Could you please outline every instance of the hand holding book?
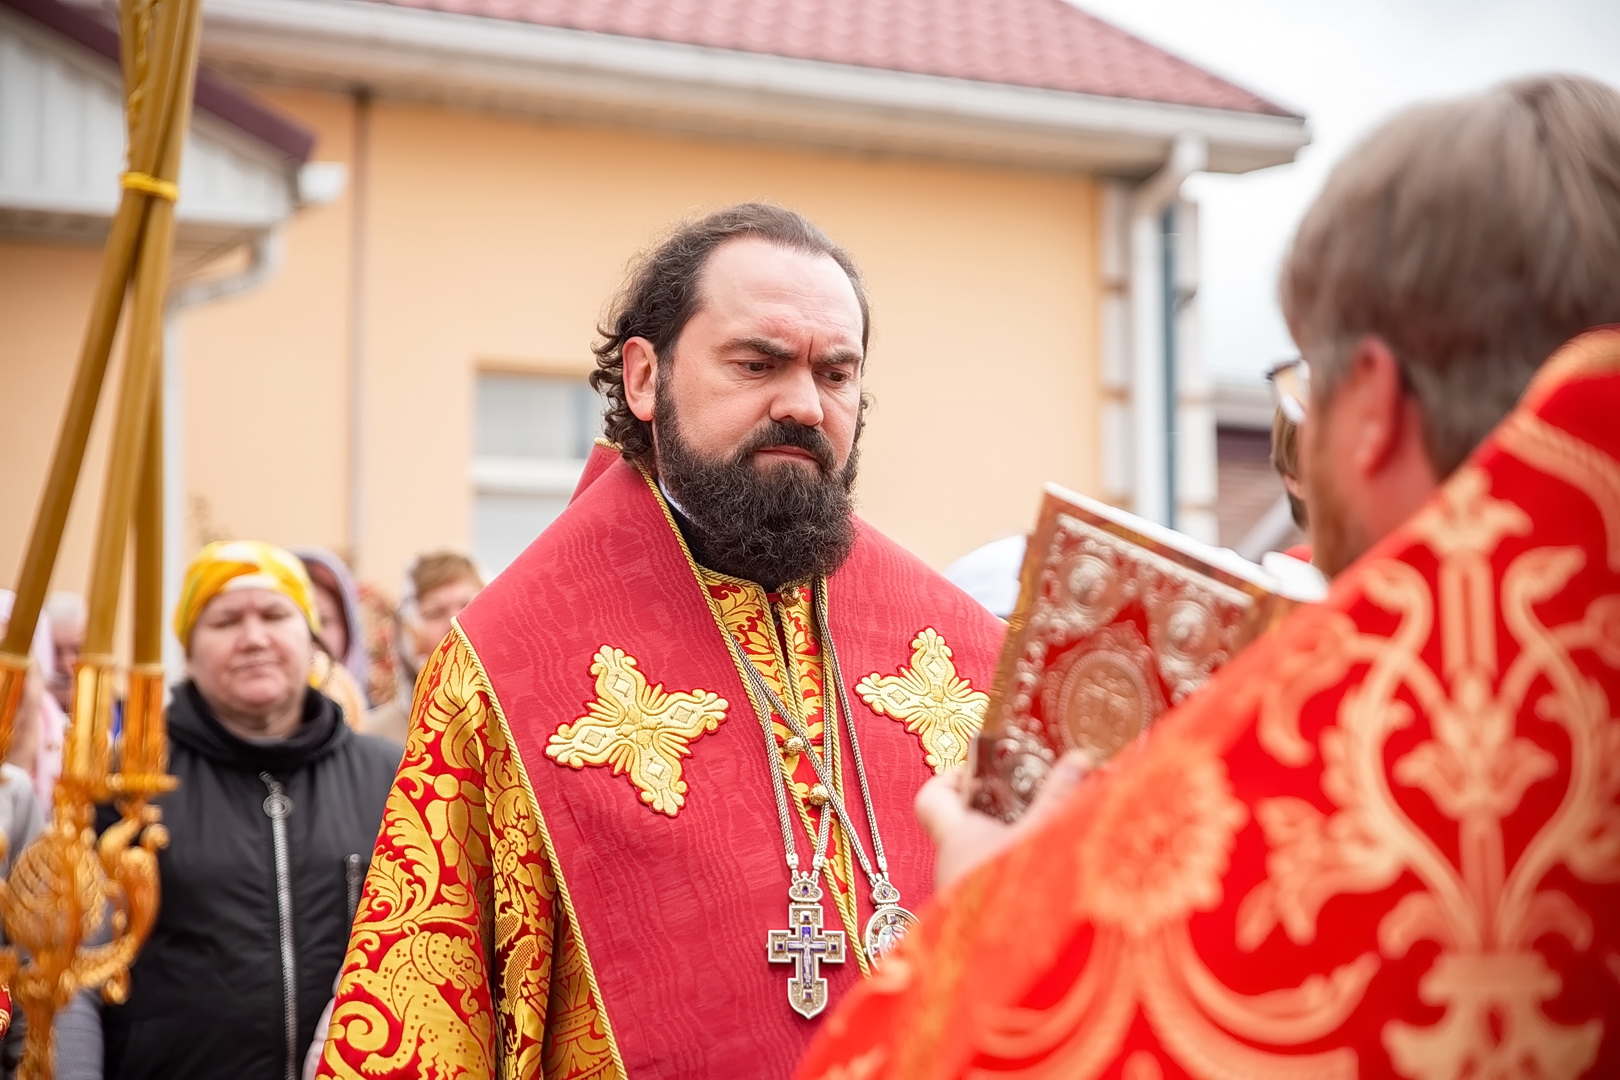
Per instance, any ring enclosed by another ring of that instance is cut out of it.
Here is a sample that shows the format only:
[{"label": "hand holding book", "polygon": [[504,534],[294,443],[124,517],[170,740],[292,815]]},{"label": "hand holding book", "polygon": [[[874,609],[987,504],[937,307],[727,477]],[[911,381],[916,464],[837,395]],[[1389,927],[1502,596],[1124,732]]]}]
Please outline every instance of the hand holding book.
[{"label": "hand holding book", "polygon": [[972,805],[1008,822],[1023,814],[1060,755],[1074,749],[1103,761],[1140,736],[1167,710],[1197,691],[1244,646],[1302,602],[1320,599],[1321,592],[1298,580],[1286,581],[1241,557],[1055,485],[1047,486],[1038,524],[1023,562],[1019,606],[1012,616],[984,726],[974,750]]}]

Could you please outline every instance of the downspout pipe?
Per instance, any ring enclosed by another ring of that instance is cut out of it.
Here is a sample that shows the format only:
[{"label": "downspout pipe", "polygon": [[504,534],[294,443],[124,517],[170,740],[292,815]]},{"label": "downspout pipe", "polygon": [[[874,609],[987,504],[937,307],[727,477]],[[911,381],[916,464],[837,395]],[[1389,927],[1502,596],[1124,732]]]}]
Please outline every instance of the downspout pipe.
[{"label": "downspout pipe", "polygon": [[[165,311],[162,387],[163,401],[163,601],[165,613],[174,611],[187,555],[184,543],[184,449],[183,372],[178,318],[186,310],[256,289],[272,276],[282,263],[284,243],[280,225],[255,234],[250,242],[248,264],[238,272],[181,284],[171,289]],[[170,685],[184,676],[184,656],[182,644],[167,632],[164,636],[163,662]]]},{"label": "downspout pipe", "polygon": [[346,557],[352,570],[359,572],[366,549],[365,514],[367,425],[366,390],[368,375],[366,368],[369,229],[373,100],[370,90],[360,89],[354,96],[351,156],[352,174],[349,233],[349,279],[347,285],[348,330],[345,344],[348,409],[348,437],[346,451],[347,486],[345,512]]},{"label": "downspout pipe", "polygon": [[1187,177],[1207,167],[1207,142],[1202,135],[1184,133],[1176,138],[1165,165],[1132,192],[1129,217],[1131,337],[1132,343],[1133,509],[1137,514],[1163,524],[1170,524],[1175,493],[1171,491],[1168,452],[1170,419],[1166,403],[1169,392],[1167,325],[1167,305],[1174,305],[1176,297],[1165,287],[1164,214],[1173,206]]}]

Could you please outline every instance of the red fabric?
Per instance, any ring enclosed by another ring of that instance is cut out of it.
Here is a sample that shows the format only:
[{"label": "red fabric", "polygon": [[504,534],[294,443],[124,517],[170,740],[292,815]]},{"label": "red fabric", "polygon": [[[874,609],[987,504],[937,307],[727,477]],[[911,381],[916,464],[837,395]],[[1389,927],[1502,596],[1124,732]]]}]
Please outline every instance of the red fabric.
[{"label": "red fabric", "polygon": [[1326,604],[1303,610],[1158,724],[1144,746],[1086,783],[1057,818],[939,903],[875,980],[848,998],[800,1068],[800,1078],[994,1076],[1257,1078],[1620,1076],[1620,463],[1620,332],[1597,332],[1578,340],[1549,362],[1519,409],[1421,512],[1338,579]]},{"label": "red fabric", "polygon": [[[766,963],[767,932],[786,926],[788,873],[760,728],[702,591],[661,508],[640,473],[624,463],[609,463],[550,528],[458,618],[490,678],[533,786],[629,1076],[786,1076],[815,1028],[790,1011],[786,991],[788,968]],[[961,674],[988,689],[1001,632],[1001,624],[941,578],[863,523],[852,558],[829,582],[831,625],[856,717],[894,879],[908,902],[920,905],[931,890],[932,851],[910,812],[913,795],[929,775],[918,739],[902,724],[869,711],[852,685],[870,673],[892,674],[911,660],[913,636],[930,625],[947,638]],[[669,692],[713,691],[729,703],[718,729],[692,740],[681,764],[688,791],[674,817],[649,808],[627,778],[604,767],[569,768],[546,756],[548,739],[596,698],[590,659],[603,645],[625,650],[649,683]],[[860,979],[854,958],[823,969],[835,1000]],[[862,920],[869,912],[865,880],[857,878]],[[801,859],[808,861],[810,841],[800,832]],[[848,783],[852,809],[860,805],[851,774]],[[839,925],[829,902],[825,925]],[[857,808],[862,844],[870,844]]]},{"label": "red fabric", "polygon": [[621,452],[611,446],[597,443],[589,455],[575,490],[569,499],[571,503],[587,490],[606,472],[616,463],[623,460]]},{"label": "red fabric", "polygon": [[1291,115],[1285,109],[1080,10],[1062,0],[708,0],[702,4],[672,0],[380,0],[392,4],[613,35],[986,82],[1262,114]]}]

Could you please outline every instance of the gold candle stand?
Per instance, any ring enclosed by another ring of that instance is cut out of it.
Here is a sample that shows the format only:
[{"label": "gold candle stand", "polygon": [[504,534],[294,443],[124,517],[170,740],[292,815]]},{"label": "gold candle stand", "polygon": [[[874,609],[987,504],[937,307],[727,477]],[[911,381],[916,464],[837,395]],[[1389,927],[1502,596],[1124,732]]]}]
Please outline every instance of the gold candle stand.
[{"label": "gold candle stand", "polygon": [[[159,907],[158,852],[168,840],[151,800],[174,787],[167,766],[161,658],[162,476],[160,395],[164,309],[170,274],[181,153],[191,114],[200,30],[201,0],[120,0],[119,17],[129,148],[121,199],[107,241],[96,293],[48,476],[23,559],[12,616],[0,649],[0,756],[8,747],[29,664],[29,648],[53,571],[127,295],[129,320],[125,369],[113,402],[114,422],[91,565],[84,657],[74,672],[75,695],[65,741],[63,767],[43,834],[15,856],[8,881],[0,883],[0,917],[10,944],[0,950],[0,976],[29,1023],[19,1075],[25,1080],[48,1080],[54,1073],[52,1038],[55,1017],[78,991],[96,989],[115,1004],[128,996],[130,966],[154,926]],[[135,536],[134,665],[129,673],[123,728],[116,759],[109,739],[121,675],[114,657],[114,630],[130,532]],[[97,836],[97,807],[114,807],[117,819]]]}]

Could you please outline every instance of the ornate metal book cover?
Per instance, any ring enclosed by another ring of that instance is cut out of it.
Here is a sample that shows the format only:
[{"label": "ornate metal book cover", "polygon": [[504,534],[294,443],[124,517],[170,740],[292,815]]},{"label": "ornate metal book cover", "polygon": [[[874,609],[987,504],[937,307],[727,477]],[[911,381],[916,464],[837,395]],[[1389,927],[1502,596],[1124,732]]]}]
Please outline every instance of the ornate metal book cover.
[{"label": "ornate metal book cover", "polygon": [[1276,577],[1241,557],[1050,483],[1022,567],[1019,605],[1011,619],[982,733],[974,748],[974,804],[1009,821],[1023,812],[1055,759],[1067,749],[1085,749],[1107,758],[1140,735],[1166,710],[1201,688],[1218,668],[1305,597],[1295,586],[1290,596]]}]

